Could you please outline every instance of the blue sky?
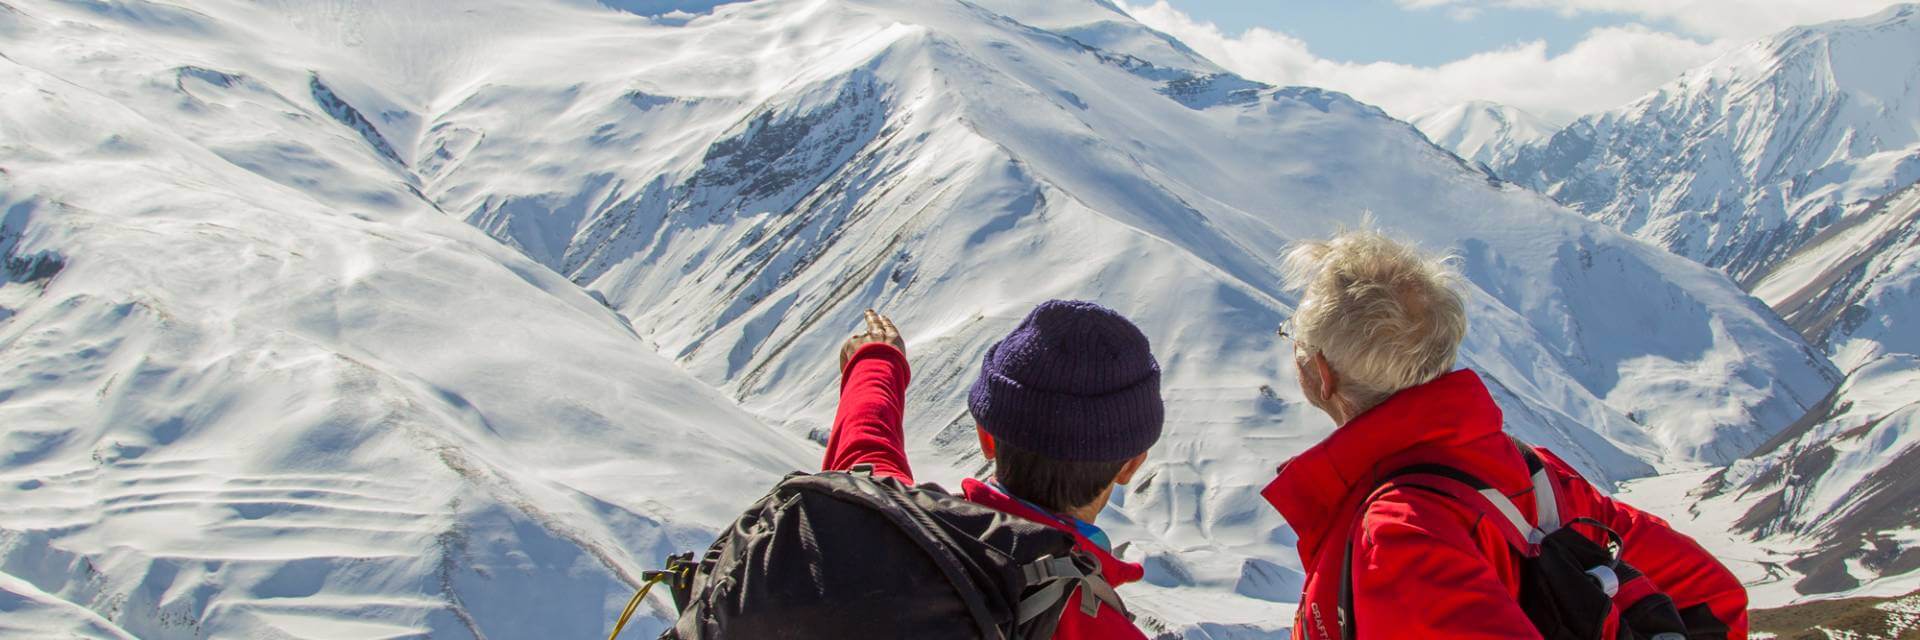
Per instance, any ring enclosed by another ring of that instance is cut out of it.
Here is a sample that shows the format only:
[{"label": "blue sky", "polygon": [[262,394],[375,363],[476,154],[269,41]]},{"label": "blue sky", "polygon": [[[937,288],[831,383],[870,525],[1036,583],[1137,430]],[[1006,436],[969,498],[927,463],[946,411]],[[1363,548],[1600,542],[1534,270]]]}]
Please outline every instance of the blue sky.
[{"label": "blue sky", "polygon": [[1656,22],[1616,13],[1587,13],[1573,14],[1547,9],[1486,8],[1478,10],[1471,19],[1460,19],[1444,8],[1408,9],[1391,0],[1169,0],[1171,5],[1200,20],[1212,22],[1228,33],[1238,33],[1255,26],[1281,31],[1305,41],[1315,53],[1330,59],[1351,62],[1386,61],[1431,66],[1463,58],[1473,54],[1535,40],[1545,40],[1549,55],[1562,54],[1597,27]]},{"label": "blue sky", "polygon": [[1407,119],[1469,101],[1487,101],[1516,106],[1556,124],[1624,105],[1739,46],[1795,26],[1866,16],[1898,0],[1114,0],[1134,17],[1185,42],[1215,62],[1245,77],[1281,85],[1310,85],[1342,91]]}]

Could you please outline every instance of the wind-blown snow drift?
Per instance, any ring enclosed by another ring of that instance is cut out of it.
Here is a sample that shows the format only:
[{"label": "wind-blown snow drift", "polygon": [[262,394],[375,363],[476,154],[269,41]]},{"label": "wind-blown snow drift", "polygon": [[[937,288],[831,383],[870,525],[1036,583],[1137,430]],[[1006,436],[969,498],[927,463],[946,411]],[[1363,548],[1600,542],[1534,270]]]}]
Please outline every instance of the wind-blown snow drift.
[{"label": "wind-blown snow drift", "polygon": [[835,349],[863,307],[885,307],[907,331],[916,369],[908,433],[923,477],[950,482],[979,468],[960,396],[985,346],[1045,297],[1089,297],[1121,309],[1146,328],[1167,371],[1168,431],[1147,472],[1105,517],[1150,576],[1131,596],[1152,630],[1196,637],[1270,637],[1284,632],[1299,584],[1291,534],[1255,493],[1279,462],[1331,428],[1299,399],[1272,330],[1295,303],[1276,277],[1283,246],[1375,215],[1388,230],[1462,257],[1475,320],[1463,363],[1487,373],[1516,430],[1607,480],[1736,455],[1783,428],[1832,387],[1831,371],[1786,327],[1720,275],[1586,221],[1529,192],[1497,186],[1378,110],[1333,92],[1259,85],[1229,74],[1099,2],[1032,8],[923,1],[773,0],[717,5],[710,14],[654,20],[587,2],[475,3],[451,13],[440,3],[15,2],[0,11],[7,255],[35,261],[0,290],[0,479],[0,544],[20,598],[82,630],[98,617],[142,637],[270,633],[321,636],[581,635],[604,629],[635,569],[701,539],[781,472],[806,467],[831,411]]}]

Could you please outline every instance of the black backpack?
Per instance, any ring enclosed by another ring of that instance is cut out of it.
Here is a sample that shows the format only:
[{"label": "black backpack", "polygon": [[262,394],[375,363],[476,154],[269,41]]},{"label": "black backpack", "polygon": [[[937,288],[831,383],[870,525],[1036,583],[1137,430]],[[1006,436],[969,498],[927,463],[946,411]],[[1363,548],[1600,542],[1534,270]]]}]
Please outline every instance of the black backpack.
[{"label": "black backpack", "polygon": [[[1415,465],[1386,475],[1361,505],[1361,510],[1388,490],[1399,487],[1439,494],[1474,509],[1501,530],[1521,559],[1519,605],[1545,640],[1682,640],[1726,637],[1728,630],[1708,615],[1691,629],[1682,617],[1669,596],[1656,592],[1637,601],[1621,614],[1615,638],[1602,638],[1605,623],[1614,612],[1613,594],[1623,585],[1645,578],[1642,573],[1617,558],[1622,544],[1620,536],[1597,520],[1581,517],[1562,523],[1556,491],[1548,470],[1533,447],[1515,441],[1532,477],[1539,522],[1528,522],[1507,496],[1471,474],[1443,465]],[[1360,530],[1357,517],[1343,563],[1339,612],[1343,639],[1357,639],[1357,620],[1353,617],[1352,552]],[[1610,547],[1598,544],[1575,528],[1600,532],[1611,541]]]},{"label": "black backpack", "polygon": [[[739,517],[695,563],[689,554],[673,559],[665,573],[681,618],[660,640],[800,640],[858,638],[909,638],[929,640],[1041,640],[1051,637],[1063,613],[1070,604],[1093,616],[1103,604],[1131,617],[1101,573],[1098,560],[1077,548],[1071,534],[957,498],[934,485],[908,486],[893,478],[875,478],[864,464],[853,471],[790,475]],[[1082,594],[1079,603],[1068,602],[1076,586]]]}]

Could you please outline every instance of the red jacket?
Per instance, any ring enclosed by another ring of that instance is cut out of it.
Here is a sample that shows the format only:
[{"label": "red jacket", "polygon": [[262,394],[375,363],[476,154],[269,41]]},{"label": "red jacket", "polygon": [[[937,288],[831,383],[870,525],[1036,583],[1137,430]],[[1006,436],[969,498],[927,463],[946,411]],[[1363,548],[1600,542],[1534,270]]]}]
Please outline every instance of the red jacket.
[{"label": "red jacket", "polygon": [[[859,464],[871,464],[875,475],[895,477],[908,484],[914,483],[905,450],[902,420],[910,371],[904,353],[883,343],[861,346],[850,360],[843,375],[840,403],[821,469],[825,471],[843,471]],[[1058,519],[1036,511],[980,482],[970,479],[962,483],[964,499],[1074,534],[1079,547],[1095,556],[1101,563],[1103,576],[1115,587],[1139,580],[1145,573],[1140,565],[1119,560]],[[1058,639],[1085,640],[1144,640],[1145,636],[1122,615],[1110,607],[1101,607],[1097,617],[1089,617],[1069,606],[1053,636]]]},{"label": "red jacket", "polygon": [[[1359,504],[1386,474],[1416,464],[1442,464],[1470,472],[1508,495],[1530,520],[1536,517],[1529,473],[1512,440],[1502,432],[1502,416],[1477,374],[1463,369],[1400,393],[1338,429],[1325,440],[1285,463],[1263,494],[1296,530],[1306,581],[1292,636],[1297,640],[1339,640],[1338,613],[1342,559],[1359,515],[1352,569],[1355,616],[1361,639],[1530,639],[1541,638],[1517,603],[1519,559],[1496,527],[1456,500],[1426,491],[1390,488],[1358,514]],[[1708,552],[1658,518],[1608,498],[1557,457],[1541,450],[1557,490],[1564,520],[1584,516],[1601,521],[1624,537],[1622,560],[1641,570],[1688,615],[1710,616],[1731,630],[1727,637],[1744,640],[1747,633],[1746,594],[1738,579]]]}]

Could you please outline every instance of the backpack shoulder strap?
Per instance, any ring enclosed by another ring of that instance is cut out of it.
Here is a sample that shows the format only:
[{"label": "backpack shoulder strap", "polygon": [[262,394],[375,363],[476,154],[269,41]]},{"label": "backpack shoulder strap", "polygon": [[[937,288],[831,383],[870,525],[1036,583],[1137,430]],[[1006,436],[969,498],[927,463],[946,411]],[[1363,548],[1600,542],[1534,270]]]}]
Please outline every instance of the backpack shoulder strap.
[{"label": "backpack shoulder strap", "polygon": [[1399,488],[1413,489],[1446,497],[1484,516],[1517,550],[1526,551],[1543,540],[1547,532],[1528,519],[1508,496],[1473,475],[1445,465],[1414,465],[1389,474],[1362,504],[1355,520],[1356,532],[1364,517],[1367,506],[1389,491]]},{"label": "backpack shoulder strap", "polygon": [[[1018,604],[1017,624],[1028,632],[1024,637],[1036,639],[1051,638],[1058,623],[1058,617],[1071,603],[1067,602],[1077,586],[1081,595],[1079,609],[1083,615],[1096,616],[1100,605],[1104,603],[1131,622],[1136,618],[1126,607],[1113,587],[1103,577],[1098,561],[1086,556],[1084,552],[1076,550],[1065,556],[1046,556],[1021,567],[1029,592]],[[1042,618],[1052,614],[1052,619]]]},{"label": "backpack shoulder strap", "polygon": [[1559,497],[1549,470],[1537,451],[1530,445],[1510,436],[1517,450],[1526,462],[1533,486],[1536,508],[1536,527],[1546,533],[1551,533],[1561,528],[1564,523],[1560,510]]}]

